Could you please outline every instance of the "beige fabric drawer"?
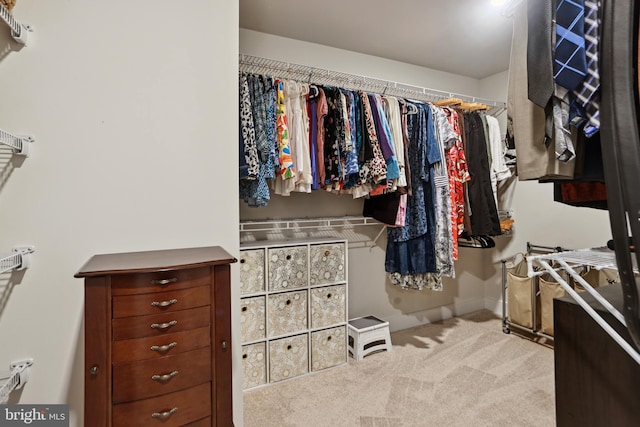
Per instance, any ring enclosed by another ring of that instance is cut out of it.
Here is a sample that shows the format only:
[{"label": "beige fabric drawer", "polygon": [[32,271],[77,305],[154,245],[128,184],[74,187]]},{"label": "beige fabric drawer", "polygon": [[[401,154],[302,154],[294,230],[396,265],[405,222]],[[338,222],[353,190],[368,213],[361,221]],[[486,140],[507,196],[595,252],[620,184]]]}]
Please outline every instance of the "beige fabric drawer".
[{"label": "beige fabric drawer", "polygon": [[269,295],[267,300],[268,308],[268,320],[267,328],[269,337],[275,337],[287,334],[293,334],[303,331],[308,328],[308,302],[307,290],[295,291]]},{"label": "beige fabric drawer", "polygon": [[346,363],[346,326],[318,331],[311,333],[311,353],[312,371],[317,371],[341,364]]},{"label": "beige fabric drawer", "polygon": [[265,338],[266,334],[265,328],[266,322],[266,313],[265,296],[245,298],[241,299],[241,332],[242,342],[249,342]]},{"label": "beige fabric drawer", "polygon": [[346,285],[338,285],[336,286],[330,286],[311,289],[311,327],[315,329],[346,322]]},{"label": "beige fabric drawer", "polygon": [[242,346],[242,357],[243,379],[243,389],[247,389],[259,386],[264,384],[267,382],[266,371],[266,344],[263,342],[247,345]]},{"label": "beige fabric drawer", "polygon": [[345,253],[346,249],[344,243],[338,243],[334,244],[310,245],[310,283],[312,286],[316,285],[340,283],[345,281],[346,259]]},{"label": "beige fabric drawer", "polygon": [[300,335],[274,340],[269,343],[269,364],[270,382],[275,382],[295,377],[304,374],[308,372],[308,338],[307,334]]},{"label": "beige fabric drawer", "polygon": [[308,253],[307,246],[291,246],[293,247],[271,248],[268,249],[268,261],[269,267],[268,280],[269,290],[273,291],[293,289],[303,287],[308,285]]},{"label": "beige fabric drawer", "polygon": [[241,250],[239,259],[240,269],[240,291],[241,295],[256,293],[264,291],[265,287],[265,249],[248,249],[246,250]]}]

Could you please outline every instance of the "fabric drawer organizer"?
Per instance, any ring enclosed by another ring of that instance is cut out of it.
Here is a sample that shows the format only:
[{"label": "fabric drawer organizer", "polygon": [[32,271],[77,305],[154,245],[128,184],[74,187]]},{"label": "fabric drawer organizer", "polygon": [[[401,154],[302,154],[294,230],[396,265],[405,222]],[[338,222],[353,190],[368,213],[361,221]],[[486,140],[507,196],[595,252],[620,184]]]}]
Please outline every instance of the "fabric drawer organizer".
[{"label": "fabric drawer organizer", "polygon": [[241,244],[240,262],[241,318],[242,359],[245,390],[347,363],[347,339],[346,326],[348,317],[347,258],[347,244],[346,240],[326,239],[254,242]]}]

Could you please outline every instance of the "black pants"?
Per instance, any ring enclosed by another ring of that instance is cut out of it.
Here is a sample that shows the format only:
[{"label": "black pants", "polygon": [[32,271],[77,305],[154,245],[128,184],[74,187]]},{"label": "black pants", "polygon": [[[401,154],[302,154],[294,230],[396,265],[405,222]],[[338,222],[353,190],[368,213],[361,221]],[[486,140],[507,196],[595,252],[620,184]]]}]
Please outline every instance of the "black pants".
[{"label": "black pants", "polygon": [[501,234],[500,224],[491,184],[490,169],[483,123],[479,113],[465,113],[464,117],[465,139],[465,152],[471,179],[468,183],[468,196],[471,213],[470,217],[472,234],[494,236]]}]

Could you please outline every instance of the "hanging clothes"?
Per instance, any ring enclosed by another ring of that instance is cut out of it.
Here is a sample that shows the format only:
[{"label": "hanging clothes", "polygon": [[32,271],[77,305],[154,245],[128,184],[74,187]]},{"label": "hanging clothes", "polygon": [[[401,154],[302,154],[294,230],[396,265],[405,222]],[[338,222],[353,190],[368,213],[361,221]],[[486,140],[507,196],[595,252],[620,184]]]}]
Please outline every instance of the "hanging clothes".
[{"label": "hanging clothes", "polygon": [[[558,178],[573,178],[575,162],[571,161],[564,163],[557,160],[554,149],[555,145],[551,133],[546,131],[547,127],[545,110],[532,102],[528,98],[527,50],[528,36],[527,6],[537,4],[535,1],[519,2],[514,8],[513,25],[513,35],[510,60],[508,90],[508,126],[510,138],[513,138],[516,150],[517,172],[519,180],[524,180]],[[539,7],[544,6],[541,1]]]},{"label": "hanging clothes", "polygon": [[[393,180],[397,180],[400,175],[398,164],[396,159],[394,146],[389,125],[382,108],[382,100],[380,96],[375,94],[368,94],[375,126],[378,133],[378,139],[384,159],[386,164],[387,170],[386,178],[389,183]],[[391,184],[387,187],[390,188]]]},{"label": "hanging clothes", "polygon": [[354,198],[363,197],[369,194],[375,186],[386,179],[387,173],[387,166],[378,141],[378,137],[368,96],[365,92],[360,92],[361,110],[362,115],[361,118],[363,125],[363,142],[360,156],[365,160],[360,166],[358,186],[354,188]]},{"label": "hanging clothes", "polygon": [[498,206],[497,188],[498,183],[511,177],[511,172],[505,161],[505,146],[502,142],[502,138],[498,121],[494,116],[484,115],[488,126],[488,130],[487,137],[489,141],[489,154],[491,159],[490,166],[490,172],[492,189],[496,206]]},{"label": "hanging clothes", "polygon": [[409,158],[411,171],[412,195],[407,201],[406,216],[406,223],[405,227],[388,228],[385,268],[392,283],[403,288],[442,290],[442,283],[432,283],[432,275],[426,274],[437,272],[435,249],[434,243],[436,227],[434,204],[434,191],[432,173],[433,165],[441,160],[430,108],[427,104],[413,103],[417,108],[417,114],[407,117],[407,131],[409,138]]},{"label": "hanging clothes", "polygon": [[391,283],[407,289],[442,289],[442,277],[455,277],[454,261],[458,256],[458,239],[463,229],[489,235],[500,234],[496,205],[491,185],[493,173],[497,180],[503,166],[501,140],[494,146],[494,141],[500,134],[496,119],[475,113],[465,113],[432,104],[328,86],[317,86],[241,72],[239,80],[240,197],[251,207],[265,206],[270,200],[269,186],[277,195],[288,196],[294,191],[307,192],[318,189],[365,199],[363,215],[374,217],[388,226],[385,268]]},{"label": "hanging clothes", "polygon": [[433,168],[433,177],[435,197],[436,229],[435,250],[438,270],[437,273],[443,276],[451,277],[455,276],[453,253],[452,247],[453,243],[451,232],[451,202],[447,166],[445,159],[445,148],[453,145],[457,139],[457,135],[453,131],[444,112],[437,106],[431,105],[432,114],[436,138],[440,154],[441,161],[437,162]]},{"label": "hanging clothes", "polygon": [[323,154],[325,170],[325,178],[321,185],[330,190],[333,184],[339,181],[341,175],[340,170],[342,149],[341,144],[344,145],[345,137],[345,125],[343,117],[343,112],[342,97],[339,89],[332,87],[323,87],[326,98],[328,111],[324,123],[325,128],[324,137],[324,150]]},{"label": "hanging clothes", "polygon": [[289,86],[292,109],[294,132],[292,139],[296,148],[297,157],[294,161],[298,166],[298,174],[296,178],[295,187],[294,191],[299,192],[310,193],[312,188],[313,179],[311,161],[311,148],[309,142],[309,131],[310,127],[306,104],[306,98],[309,91],[309,85],[290,81]]},{"label": "hanging clothes", "polygon": [[384,104],[388,122],[391,131],[392,139],[394,143],[395,153],[399,171],[399,176],[397,180],[391,188],[392,192],[399,188],[404,192],[404,189],[407,185],[404,154],[404,144],[400,106],[397,98],[389,96],[384,97],[382,97]]},{"label": "hanging clothes", "polygon": [[454,133],[457,137],[453,144],[445,151],[449,181],[449,186],[452,211],[451,209],[452,253],[454,260],[458,260],[458,239],[464,230],[465,195],[464,188],[466,183],[470,178],[466,157],[463,146],[458,114],[454,109],[448,108],[443,108],[443,112],[445,113]]},{"label": "hanging clothes", "polygon": [[318,110],[317,105],[320,94],[319,89],[313,85],[309,85],[309,92],[306,97],[307,105],[307,112],[309,119],[309,139],[310,159],[312,180],[311,189],[316,190],[320,189],[319,181],[319,177],[317,161],[317,141],[318,119]]},{"label": "hanging clothes", "polygon": [[345,130],[345,135],[344,142],[341,146],[342,153],[341,157],[342,161],[340,165],[341,179],[341,188],[348,176],[357,174],[358,170],[358,163],[357,154],[355,150],[355,110],[353,93],[340,88],[341,102],[343,109],[342,114]]},{"label": "hanging clothes", "polygon": [[289,141],[290,140],[287,111],[285,101],[284,86],[284,82],[279,80],[275,80],[276,90],[276,116],[277,142],[279,153],[279,160],[280,168],[278,177],[284,180],[288,180],[294,178],[296,174],[295,170],[295,166],[293,162],[293,157]]},{"label": "hanging clothes", "polygon": [[326,179],[325,156],[325,122],[328,112],[328,106],[325,92],[322,87],[318,87],[318,93],[319,91],[316,107],[317,120],[316,139],[316,154],[315,152],[318,177],[318,184],[320,188],[324,188]]},{"label": "hanging clothes", "polygon": [[277,151],[275,142],[276,124],[276,93],[272,78],[255,75],[247,75],[247,80],[250,90],[249,94],[253,112],[253,119],[255,128],[256,144],[260,161],[258,176],[253,180],[240,180],[240,198],[246,202],[248,206],[255,207],[267,206],[270,196],[268,180],[275,178],[275,173],[277,162]]},{"label": "hanging clothes", "polygon": [[484,128],[480,115],[476,112],[464,113],[465,143],[465,150],[471,179],[467,182],[471,229],[470,234],[477,235],[497,236],[501,234],[500,224],[496,205],[493,195]]},{"label": "hanging clothes", "polygon": [[241,73],[240,76],[239,106],[240,110],[240,118],[239,122],[240,126],[240,130],[239,134],[241,139],[240,150],[240,178],[253,180],[258,177],[260,167],[255,132],[250,92],[246,73]]}]

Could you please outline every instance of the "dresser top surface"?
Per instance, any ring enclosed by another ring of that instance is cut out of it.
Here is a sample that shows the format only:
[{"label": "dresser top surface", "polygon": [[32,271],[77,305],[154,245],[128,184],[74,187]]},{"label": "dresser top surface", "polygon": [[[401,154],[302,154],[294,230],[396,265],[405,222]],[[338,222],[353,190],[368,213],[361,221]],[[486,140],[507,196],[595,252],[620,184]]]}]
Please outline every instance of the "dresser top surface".
[{"label": "dresser top surface", "polygon": [[231,255],[219,246],[188,248],[135,252],[93,255],[73,277],[77,278],[109,275],[151,272],[208,266],[227,264],[237,262],[236,258]]}]

